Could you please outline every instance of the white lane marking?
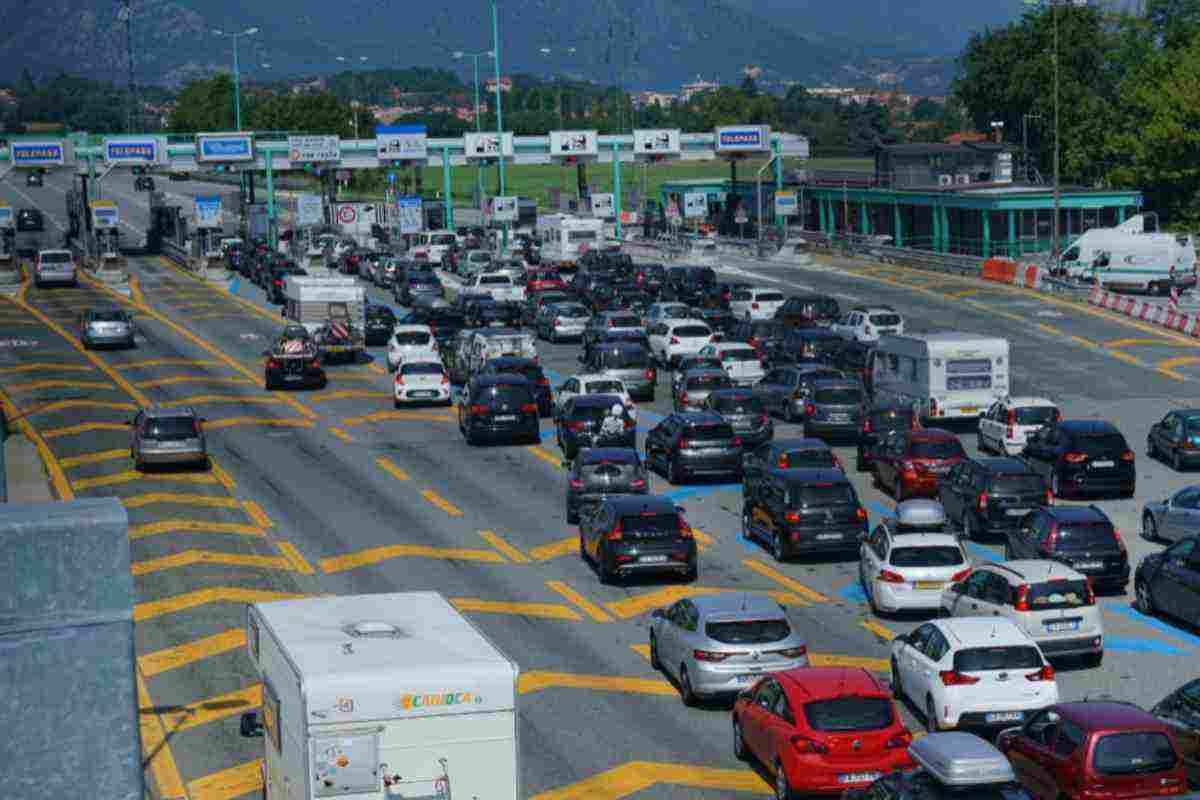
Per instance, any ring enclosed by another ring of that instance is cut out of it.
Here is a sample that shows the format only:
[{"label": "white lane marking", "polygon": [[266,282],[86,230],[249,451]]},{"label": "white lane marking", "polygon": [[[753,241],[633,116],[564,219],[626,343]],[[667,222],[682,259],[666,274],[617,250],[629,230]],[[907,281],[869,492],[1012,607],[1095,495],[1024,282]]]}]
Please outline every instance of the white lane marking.
[{"label": "white lane marking", "polygon": [[1066,315],[1058,311],[1048,310],[1044,310],[1042,311],[1038,311],[1035,315],[1039,317],[1050,318],[1062,318]]}]

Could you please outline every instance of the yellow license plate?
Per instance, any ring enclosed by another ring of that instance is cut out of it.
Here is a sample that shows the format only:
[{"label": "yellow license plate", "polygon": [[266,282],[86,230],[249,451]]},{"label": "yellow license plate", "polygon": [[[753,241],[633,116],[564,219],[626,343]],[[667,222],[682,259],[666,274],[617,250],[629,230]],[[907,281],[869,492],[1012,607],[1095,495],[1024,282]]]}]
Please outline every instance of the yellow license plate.
[{"label": "yellow license plate", "polygon": [[965,414],[971,414],[978,413],[979,408],[975,407],[963,407],[959,410]]},{"label": "yellow license plate", "polygon": [[924,590],[929,590],[942,589],[944,584],[942,582],[934,581],[918,581],[915,585],[917,589]]}]

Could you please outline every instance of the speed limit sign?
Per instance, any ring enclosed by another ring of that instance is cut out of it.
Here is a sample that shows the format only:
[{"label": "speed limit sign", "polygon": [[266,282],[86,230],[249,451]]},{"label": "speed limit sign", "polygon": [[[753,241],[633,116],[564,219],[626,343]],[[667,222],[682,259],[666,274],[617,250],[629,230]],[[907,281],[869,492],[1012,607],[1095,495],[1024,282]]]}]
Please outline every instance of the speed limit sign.
[{"label": "speed limit sign", "polygon": [[354,222],[357,216],[355,208],[350,205],[343,205],[338,210],[337,217],[339,221],[344,224],[350,224]]}]

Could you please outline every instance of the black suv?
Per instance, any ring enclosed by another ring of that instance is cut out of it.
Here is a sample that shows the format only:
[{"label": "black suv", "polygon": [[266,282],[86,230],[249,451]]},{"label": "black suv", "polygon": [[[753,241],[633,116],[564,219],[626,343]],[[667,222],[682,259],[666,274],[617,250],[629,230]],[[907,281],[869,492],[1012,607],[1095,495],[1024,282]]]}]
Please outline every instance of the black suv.
[{"label": "black suv", "polygon": [[532,359],[512,356],[492,358],[484,363],[479,372],[482,375],[490,375],[513,374],[522,376],[530,383],[537,404],[539,417],[549,417],[552,412],[552,394],[549,380],[538,362]]},{"label": "black suv", "polygon": [[1052,498],[1041,476],[1030,471],[1025,463],[1015,458],[999,457],[968,460],[953,467],[946,479],[939,483],[939,498],[948,518],[961,524],[963,538],[974,540],[990,535],[1005,535],[1010,531],[1016,529],[1029,511],[1052,503]]},{"label": "black suv", "polygon": [[45,226],[43,213],[38,209],[34,208],[22,208],[18,210],[16,217],[16,229],[19,231],[44,231]]},{"label": "black suv", "polygon": [[872,407],[865,413],[859,433],[855,466],[858,472],[871,471],[874,459],[894,433],[909,433],[919,428],[919,421],[912,407],[889,406],[885,405]]},{"label": "black suv", "polygon": [[396,316],[388,306],[375,304],[366,305],[365,314],[365,342],[367,346],[381,346],[385,345],[396,325]]},{"label": "black suv", "polygon": [[855,552],[868,530],[868,518],[850,481],[841,469],[775,469],[768,470],[747,480],[744,488],[743,531],[747,538],[756,538],[769,546],[775,559],[782,562],[800,553]]},{"label": "black suv", "polygon": [[846,340],[838,334],[824,328],[793,328],[787,330],[780,342],[771,348],[771,364],[791,364],[814,363],[831,364],[839,351],[844,348]]},{"label": "black suv", "polygon": [[841,315],[839,304],[835,298],[820,295],[790,296],[774,315],[789,328],[827,327],[837,320]]},{"label": "black suv", "polygon": [[716,274],[712,268],[699,266],[675,266],[668,269],[665,278],[663,293],[667,299],[673,299],[697,306],[704,306],[704,298],[707,288],[716,283]]},{"label": "black suv", "polygon": [[634,280],[638,286],[653,296],[657,296],[664,282],[666,270],[663,264],[639,264],[634,272]]},{"label": "black suv", "polygon": [[669,498],[653,496],[618,495],[604,498],[596,505],[583,508],[580,518],[580,556],[595,565],[602,582],[611,583],[623,576],[637,572],[670,572],[679,574],[688,582],[694,581],[698,575],[698,552],[694,535],[680,508]]},{"label": "black suv", "polygon": [[632,494],[643,495],[648,493],[648,475],[636,450],[631,448],[604,447],[582,449],[569,468],[566,495],[566,517],[569,524],[579,523],[580,508],[597,503],[609,495]]},{"label": "black suv", "polygon": [[873,392],[869,356],[876,346],[855,341],[847,341],[830,356],[830,364],[847,375],[859,379],[869,394]]},{"label": "black suv", "polygon": [[452,344],[460,331],[466,327],[465,320],[461,312],[447,307],[432,308],[428,307],[417,307],[410,315],[413,324],[424,324],[429,326],[437,341],[441,352],[445,352]]},{"label": "black suv", "polygon": [[460,396],[458,410],[459,429],[469,445],[475,445],[487,440],[503,439],[511,441],[522,439],[529,444],[537,444],[540,440],[540,427],[538,407],[534,397],[533,386],[525,378],[515,375],[474,376]]},{"label": "black suv", "polygon": [[558,446],[567,460],[573,460],[582,449],[594,447],[636,448],[636,421],[627,413],[612,417],[611,412],[614,405],[623,407],[622,398],[616,395],[580,395],[569,399],[562,407],[556,419],[556,438]]},{"label": "black suv", "polygon": [[1093,505],[1088,507],[1070,506],[1043,507],[1027,515],[1016,529],[1008,533],[1005,549],[1005,560],[1029,558],[1059,561],[1089,577],[1096,588],[1124,592],[1130,573],[1127,551],[1119,532],[1105,513]]},{"label": "black suv", "polygon": [[1045,477],[1055,497],[1064,497],[1069,495],[1100,494],[1134,497],[1136,485],[1135,458],[1124,437],[1111,422],[1091,420],[1067,420],[1051,423],[1030,436],[1023,452],[1023,457],[1032,470]]},{"label": "black suv", "polygon": [[730,425],[720,416],[711,412],[676,412],[666,417],[648,433],[645,440],[646,462],[648,466],[667,476],[671,483],[678,485],[695,475],[728,475],[740,481],[742,470],[743,444]]},{"label": "black suv", "polygon": [[705,408],[718,414],[729,423],[735,434],[741,437],[746,448],[753,448],[774,438],[774,425],[765,405],[760,397],[755,396],[749,389],[716,389],[709,393],[704,403]]}]

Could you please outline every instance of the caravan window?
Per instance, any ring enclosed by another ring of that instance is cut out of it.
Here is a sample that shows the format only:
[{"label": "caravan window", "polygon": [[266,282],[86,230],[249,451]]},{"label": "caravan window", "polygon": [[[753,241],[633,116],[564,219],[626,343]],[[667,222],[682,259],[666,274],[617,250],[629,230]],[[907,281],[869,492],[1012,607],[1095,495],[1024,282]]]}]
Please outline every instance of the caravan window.
[{"label": "caravan window", "polygon": [[572,230],[568,232],[568,241],[572,242],[585,241],[595,241],[597,238],[597,232],[592,230]]},{"label": "caravan window", "polygon": [[989,389],[992,385],[992,363],[990,359],[969,359],[965,360],[951,360],[946,362],[946,390],[962,390]]}]

